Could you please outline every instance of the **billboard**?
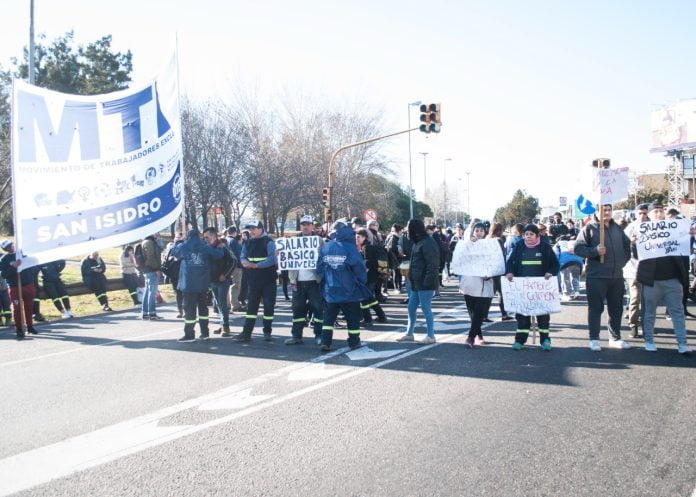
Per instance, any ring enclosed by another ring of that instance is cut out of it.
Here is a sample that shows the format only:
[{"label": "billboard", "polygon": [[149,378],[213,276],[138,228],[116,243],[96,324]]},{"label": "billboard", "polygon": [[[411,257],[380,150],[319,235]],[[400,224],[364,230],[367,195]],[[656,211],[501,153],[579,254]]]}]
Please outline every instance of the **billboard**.
[{"label": "billboard", "polygon": [[696,147],[696,99],[690,99],[678,103],[674,105],[664,107],[652,113],[651,118],[651,123],[652,145],[651,152],[657,152],[673,150],[681,150]]}]

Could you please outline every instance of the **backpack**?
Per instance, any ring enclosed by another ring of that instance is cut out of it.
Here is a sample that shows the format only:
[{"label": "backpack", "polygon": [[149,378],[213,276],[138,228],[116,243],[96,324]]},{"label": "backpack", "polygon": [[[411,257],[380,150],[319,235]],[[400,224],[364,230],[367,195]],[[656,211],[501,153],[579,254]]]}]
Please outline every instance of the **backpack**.
[{"label": "backpack", "polygon": [[134,254],[135,264],[137,269],[142,272],[145,268],[145,256],[142,247],[142,242],[136,245],[134,249]]},{"label": "backpack", "polygon": [[389,256],[387,250],[383,246],[379,245],[375,245],[374,250],[377,266],[376,268],[380,278],[386,281],[389,280]]}]

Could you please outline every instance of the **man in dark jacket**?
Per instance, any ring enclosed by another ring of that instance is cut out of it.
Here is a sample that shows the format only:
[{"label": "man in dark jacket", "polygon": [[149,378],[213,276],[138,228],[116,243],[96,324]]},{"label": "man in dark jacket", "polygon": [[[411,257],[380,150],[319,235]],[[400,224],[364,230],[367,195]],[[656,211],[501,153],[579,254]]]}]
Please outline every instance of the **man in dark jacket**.
[{"label": "man in dark jacket", "polygon": [[81,265],[81,271],[83,282],[89,289],[93,291],[104,311],[112,311],[108,301],[107,290],[107,282],[105,274],[106,266],[104,262],[96,251],[83,259]]},{"label": "man in dark jacket", "polygon": [[184,336],[177,341],[182,342],[195,342],[195,323],[199,323],[201,332],[200,340],[209,340],[209,324],[207,300],[207,295],[210,284],[211,260],[222,258],[223,254],[222,249],[209,246],[200,238],[197,230],[193,229],[189,231],[187,240],[183,243],[175,245],[168,254],[181,261],[178,284],[178,288],[183,294],[184,316],[185,323],[184,330]]},{"label": "man in dark jacket", "polygon": [[263,301],[263,332],[265,341],[272,341],[272,325],[276,300],[277,280],[277,268],[275,252],[275,243],[267,234],[264,229],[263,223],[257,220],[253,220],[244,227],[250,232],[250,237],[244,244],[241,254],[241,263],[247,272],[249,288],[248,292],[247,311],[245,322],[242,332],[233,338],[238,341],[245,342],[250,341],[257,317],[258,310],[262,299]]},{"label": "man in dark jacket", "polygon": [[612,220],[612,205],[602,205],[602,217],[604,224],[604,244],[600,245],[600,226],[598,221],[588,223],[579,234],[575,247],[575,254],[587,259],[586,274],[586,290],[588,302],[588,322],[591,351],[601,351],[599,336],[605,298],[609,316],[610,348],[629,349],[631,344],[621,339],[620,331],[622,318],[624,286],[623,277],[623,268],[631,256],[630,241],[621,228]]},{"label": "man in dark jacket", "polygon": [[[33,326],[32,316],[33,302],[35,295],[35,291],[34,282],[38,268],[34,267],[20,271],[19,274],[17,269],[21,264],[21,259],[17,259],[14,244],[8,240],[4,240],[0,243],[0,247],[6,252],[0,259],[0,276],[6,280],[10,290],[10,297],[13,306],[17,340],[23,340],[25,337],[25,331],[22,326],[22,310],[24,317],[24,322],[27,331],[31,334],[37,333]],[[22,297],[22,307],[21,309],[19,300],[20,290]],[[21,278],[21,290],[19,283]]]},{"label": "man in dark jacket", "polygon": [[228,294],[231,283],[231,275],[235,268],[239,265],[236,258],[224,239],[220,239],[215,228],[209,227],[204,230],[203,235],[205,241],[209,246],[222,249],[223,253],[222,257],[211,261],[211,281],[210,285],[220,317],[220,327],[213,332],[216,334],[223,332],[225,337],[230,335],[229,318]]},{"label": "man in dark jacket", "polygon": [[144,265],[140,269],[143,275],[145,282],[145,290],[142,300],[142,319],[147,320],[159,320],[162,318],[156,314],[156,299],[158,291],[158,284],[160,276],[161,260],[161,252],[157,239],[158,235],[157,233],[144,238],[141,243],[142,252],[144,257]]},{"label": "man in dark jacket", "polygon": [[60,274],[66,265],[65,260],[57,260],[41,265],[40,269],[42,276],[43,287],[48,297],[52,302],[63,318],[72,318],[73,316],[67,290]]},{"label": "man in dark jacket", "polygon": [[[680,256],[664,256],[639,261],[636,277],[642,288],[643,320],[643,331],[646,350],[652,352],[657,351],[654,341],[654,327],[657,305],[663,301],[669,312],[678,346],[678,353],[687,354],[691,352],[687,342],[683,297],[688,288],[689,281],[688,268],[688,261]],[[665,221],[665,212],[661,202],[652,202],[648,214],[651,222]]]},{"label": "man in dark jacket", "polygon": [[355,243],[355,234],[347,220],[339,220],[334,223],[332,230],[331,241],[320,249],[317,265],[317,275],[321,278],[324,297],[326,303],[324,310],[321,351],[330,351],[333,335],[334,324],[339,311],[343,312],[346,318],[348,331],[348,344],[351,349],[360,348],[360,320],[361,314],[360,301],[371,296],[371,292],[367,285],[367,270]]}]

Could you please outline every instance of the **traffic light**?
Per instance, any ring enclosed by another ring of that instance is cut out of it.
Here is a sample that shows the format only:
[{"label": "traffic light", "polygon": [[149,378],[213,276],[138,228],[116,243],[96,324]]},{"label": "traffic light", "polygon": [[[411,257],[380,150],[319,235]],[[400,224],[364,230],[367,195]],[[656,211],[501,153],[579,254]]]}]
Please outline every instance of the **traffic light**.
[{"label": "traffic light", "polygon": [[322,205],[327,208],[329,207],[329,188],[323,188],[322,191]]},{"label": "traffic light", "polygon": [[602,158],[598,158],[600,159],[594,159],[592,162],[592,167],[596,168],[600,168],[607,169],[610,167],[610,159]]},{"label": "traffic light", "polygon": [[441,123],[440,112],[441,104],[430,103],[432,104],[421,104],[420,109],[421,114],[420,117],[421,124],[419,129],[423,132],[428,133],[432,132],[439,133]]}]

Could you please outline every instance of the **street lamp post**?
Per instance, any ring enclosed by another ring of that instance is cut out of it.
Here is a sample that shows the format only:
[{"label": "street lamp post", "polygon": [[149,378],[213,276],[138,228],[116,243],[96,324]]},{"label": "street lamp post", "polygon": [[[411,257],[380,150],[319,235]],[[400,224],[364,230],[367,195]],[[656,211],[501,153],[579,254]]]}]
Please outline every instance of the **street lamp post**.
[{"label": "street lamp post", "polygon": [[[412,220],[414,216],[413,205],[413,198],[412,175],[411,146],[411,136],[409,131],[408,136],[408,146],[409,168],[409,199],[410,217]],[[411,113],[411,107],[421,105],[422,101],[416,101],[408,104],[408,128],[410,131],[411,127],[410,119]]]},{"label": "street lamp post", "polygon": [[448,209],[447,200],[447,194],[446,171],[446,165],[448,161],[452,161],[451,157],[443,160],[443,177],[444,199],[444,207],[443,222],[445,227],[447,227],[447,213]]},{"label": "street lamp post", "polygon": [[426,159],[429,152],[418,152],[422,155],[423,155],[424,171],[424,188],[423,197],[425,198],[427,187],[426,189],[426,184],[427,166]]},{"label": "street lamp post", "polygon": [[466,170],[467,180],[467,213],[470,217],[471,220],[470,201],[470,172]]}]

